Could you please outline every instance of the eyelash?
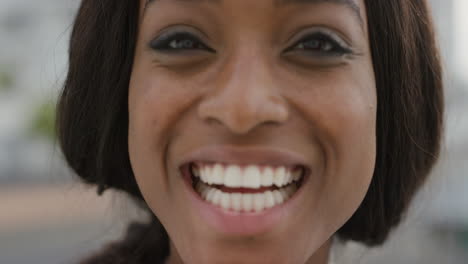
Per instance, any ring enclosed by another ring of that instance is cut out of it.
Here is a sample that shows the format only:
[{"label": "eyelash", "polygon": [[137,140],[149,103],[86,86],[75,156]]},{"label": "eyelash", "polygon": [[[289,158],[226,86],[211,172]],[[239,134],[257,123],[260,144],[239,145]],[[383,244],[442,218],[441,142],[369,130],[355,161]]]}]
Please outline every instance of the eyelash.
[{"label": "eyelash", "polygon": [[[197,37],[190,33],[186,32],[173,32],[167,33],[162,35],[158,38],[155,39],[150,42],[150,47],[154,50],[167,53],[174,53],[179,52],[183,50],[192,50],[195,48],[179,47],[171,47],[171,45],[178,45],[174,41],[181,40],[185,41],[185,43],[180,43],[179,45],[187,45],[191,44],[199,49],[204,49],[212,52],[216,52],[204,44]],[[186,41],[190,39],[191,43]]]},{"label": "eyelash", "polygon": [[[289,48],[286,49],[285,52],[294,51],[298,49],[309,53],[313,53],[317,55],[334,56],[340,56],[353,53],[353,52],[345,43],[341,44],[342,40],[337,40],[336,37],[331,36],[330,34],[318,31],[318,32],[309,33],[294,44]],[[307,45],[311,45],[314,46],[310,49],[307,49]]]},{"label": "eyelash", "polygon": [[[285,52],[294,51],[298,49],[310,53],[314,53],[314,55],[336,56],[340,56],[352,53],[352,50],[347,46],[340,44],[340,41],[326,33],[322,32],[315,32],[307,35],[285,50]],[[160,37],[153,40],[149,44],[152,49],[160,52],[169,53],[178,53],[183,51],[187,51],[199,49],[210,51],[215,53],[216,51],[212,49],[199,40],[200,39],[188,32],[172,32],[161,35]],[[308,49],[307,45],[311,45],[316,49]]]}]

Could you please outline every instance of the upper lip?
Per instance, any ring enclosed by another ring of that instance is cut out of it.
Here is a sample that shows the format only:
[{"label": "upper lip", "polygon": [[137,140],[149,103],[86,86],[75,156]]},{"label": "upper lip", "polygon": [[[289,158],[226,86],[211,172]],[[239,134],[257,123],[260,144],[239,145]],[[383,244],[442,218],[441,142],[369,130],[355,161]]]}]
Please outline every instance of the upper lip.
[{"label": "upper lip", "polygon": [[242,165],[253,164],[260,165],[283,166],[293,167],[294,166],[302,166],[307,170],[309,167],[307,161],[303,156],[292,151],[275,148],[243,146],[244,147],[225,145],[213,145],[199,148],[182,157],[179,164],[179,167],[189,164],[193,162],[222,163]]}]

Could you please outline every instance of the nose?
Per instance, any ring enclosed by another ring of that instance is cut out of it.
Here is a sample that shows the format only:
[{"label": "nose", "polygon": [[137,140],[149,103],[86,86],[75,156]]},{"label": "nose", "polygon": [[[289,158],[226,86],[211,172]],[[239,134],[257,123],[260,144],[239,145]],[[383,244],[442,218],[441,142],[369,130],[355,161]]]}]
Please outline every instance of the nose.
[{"label": "nose", "polygon": [[239,134],[245,134],[259,126],[267,124],[280,124],[286,121],[289,115],[286,102],[282,97],[275,81],[266,64],[251,57],[249,58],[239,59],[238,63],[225,66],[219,73],[215,79],[214,86],[198,106],[198,115],[204,120],[218,123],[223,125],[229,129],[232,133]]}]

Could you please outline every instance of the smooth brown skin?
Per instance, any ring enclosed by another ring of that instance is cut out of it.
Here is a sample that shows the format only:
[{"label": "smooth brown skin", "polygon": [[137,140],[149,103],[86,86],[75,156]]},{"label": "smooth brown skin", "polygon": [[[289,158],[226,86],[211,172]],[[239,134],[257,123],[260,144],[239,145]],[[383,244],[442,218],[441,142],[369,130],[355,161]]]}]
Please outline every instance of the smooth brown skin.
[{"label": "smooth brown skin", "polygon": [[[364,198],[373,174],[376,151],[376,88],[367,32],[365,8],[363,1],[357,1],[363,19],[362,25],[350,8],[338,3],[307,3],[278,5],[272,0],[254,0],[192,1],[158,0],[141,10],[141,19],[129,94],[129,152],[133,171],[144,198],[166,229],[171,240],[171,255],[166,263],[327,263],[331,237],[350,218]],[[188,206],[187,197],[182,195],[183,181],[176,165],[182,155],[207,145],[257,146],[293,151],[307,158],[312,168],[311,180],[301,188],[307,189],[295,214],[285,215],[274,229],[267,232],[246,237],[232,237],[217,232],[203,221],[197,212]],[[284,51],[304,36],[304,32],[318,26],[327,29],[347,42],[355,54],[335,57],[309,55],[304,51]],[[217,53],[198,50],[169,55],[151,49],[148,44],[160,34],[162,29],[186,28]]]}]

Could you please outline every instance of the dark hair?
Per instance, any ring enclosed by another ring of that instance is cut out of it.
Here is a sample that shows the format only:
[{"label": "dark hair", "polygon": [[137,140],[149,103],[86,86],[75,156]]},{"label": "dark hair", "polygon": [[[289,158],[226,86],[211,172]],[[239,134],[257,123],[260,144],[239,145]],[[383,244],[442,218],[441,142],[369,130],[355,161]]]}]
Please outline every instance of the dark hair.
[{"label": "dark hair", "polygon": [[[372,246],[380,245],[385,241],[390,231],[399,223],[415,193],[427,177],[439,154],[443,112],[443,97],[441,71],[439,56],[434,37],[432,22],[426,0],[366,0],[369,36],[375,74],[378,104],[377,115],[377,154],[374,175],[365,199],[352,217],[336,234],[344,241],[353,240]],[[98,186],[99,195],[109,187],[127,192],[140,206],[149,211],[136,183],[129,161],[127,136],[128,122],[128,89],[138,29],[140,1],[82,0],[74,25],[70,42],[68,75],[57,108],[57,126],[59,141],[68,164],[84,182]],[[152,222],[144,228],[160,231],[159,240],[139,244],[140,248],[158,247],[166,250],[158,251],[161,259],[168,254],[168,237],[161,225],[154,216]],[[141,237],[149,232],[140,232]]]}]

